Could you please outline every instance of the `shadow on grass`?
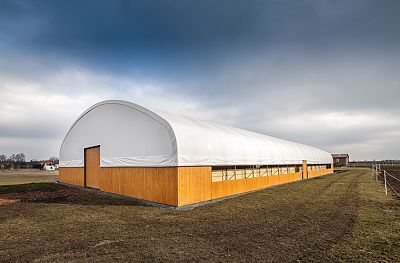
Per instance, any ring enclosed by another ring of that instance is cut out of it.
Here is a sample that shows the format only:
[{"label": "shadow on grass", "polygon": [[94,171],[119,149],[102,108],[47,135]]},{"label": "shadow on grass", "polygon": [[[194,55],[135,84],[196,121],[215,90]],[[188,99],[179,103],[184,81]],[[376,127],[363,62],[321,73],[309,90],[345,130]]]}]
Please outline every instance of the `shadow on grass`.
[{"label": "shadow on grass", "polygon": [[116,196],[109,194],[102,193],[91,190],[80,189],[54,183],[31,183],[27,184],[13,185],[0,186],[0,200],[18,200],[18,202],[43,203],[75,204],[84,205],[98,205],[105,206],[110,205],[117,206],[149,206],[149,204],[128,197]]}]

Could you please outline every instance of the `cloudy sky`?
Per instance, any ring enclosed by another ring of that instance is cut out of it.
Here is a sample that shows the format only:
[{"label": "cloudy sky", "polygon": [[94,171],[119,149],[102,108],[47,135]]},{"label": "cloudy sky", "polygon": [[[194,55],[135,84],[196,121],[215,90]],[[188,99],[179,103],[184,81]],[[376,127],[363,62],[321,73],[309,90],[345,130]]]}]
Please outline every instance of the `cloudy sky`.
[{"label": "cloudy sky", "polygon": [[26,153],[28,159],[39,159],[57,156],[62,139],[76,117],[92,104],[104,99],[123,99],[142,105],[213,121],[315,146],[331,152],[349,153],[352,160],[400,158],[400,0],[345,0],[341,1],[307,0],[216,1],[212,0],[96,1],[46,1],[0,0],[0,154]]}]

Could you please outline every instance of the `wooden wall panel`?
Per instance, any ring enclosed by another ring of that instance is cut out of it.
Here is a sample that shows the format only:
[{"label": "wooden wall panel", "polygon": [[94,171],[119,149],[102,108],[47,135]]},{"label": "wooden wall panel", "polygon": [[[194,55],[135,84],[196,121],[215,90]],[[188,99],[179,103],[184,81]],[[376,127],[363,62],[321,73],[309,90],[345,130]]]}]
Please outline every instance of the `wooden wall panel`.
[{"label": "wooden wall panel", "polygon": [[63,168],[59,168],[59,181],[63,183],[72,184],[70,185],[84,186],[84,169],[83,167],[79,167],[67,168],[61,167]]},{"label": "wooden wall panel", "polygon": [[219,182],[213,182],[211,185],[211,191],[212,199],[215,199],[228,196],[246,192],[261,189],[270,186],[301,180],[302,176],[300,171],[296,173],[275,175],[259,177],[243,179],[235,180],[231,180]]},{"label": "wooden wall panel", "polygon": [[[234,180],[215,182],[211,182],[211,167],[179,167],[157,168],[124,167],[120,168],[102,168],[99,168],[98,186],[100,190],[107,192],[129,196],[154,202],[176,206],[180,206],[228,196],[264,188],[270,186],[301,180],[302,176],[302,172],[266,176]],[[83,182],[84,168],[60,168],[60,172],[59,181],[66,183],[81,186],[83,186]],[[329,169],[308,171],[310,178],[333,172],[333,168]]]},{"label": "wooden wall panel", "polygon": [[[158,168],[140,168],[134,167],[112,168],[105,168],[101,167],[99,170],[99,176],[97,180],[97,188],[103,191],[132,197],[150,201],[174,206],[178,206],[178,173],[176,167]],[[59,181],[68,184],[80,186],[84,187],[84,167],[80,168],[60,168],[59,177]]]},{"label": "wooden wall panel", "polygon": [[178,206],[178,171],[176,167],[158,168],[126,167],[122,168],[101,168],[100,190],[104,191],[129,196],[154,202],[176,206]]},{"label": "wooden wall panel", "polygon": [[211,171],[211,167],[178,167],[178,202],[179,206],[201,202],[211,200],[211,178],[212,176]]},{"label": "wooden wall panel", "polygon": [[327,174],[333,173],[333,169],[332,168],[330,169],[326,169],[318,170],[308,171],[308,175],[310,179],[311,178]]}]

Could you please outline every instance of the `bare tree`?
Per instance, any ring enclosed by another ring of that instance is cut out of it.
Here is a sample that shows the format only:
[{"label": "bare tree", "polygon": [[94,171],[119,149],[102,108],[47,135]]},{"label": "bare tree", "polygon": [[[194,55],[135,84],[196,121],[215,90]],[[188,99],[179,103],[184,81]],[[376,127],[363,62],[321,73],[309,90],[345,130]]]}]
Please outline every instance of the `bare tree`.
[{"label": "bare tree", "polygon": [[11,167],[16,168],[20,168],[22,164],[23,166],[25,162],[25,155],[24,153],[20,153],[18,154],[12,154],[7,160],[10,164]]},{"label": "bare tree", "polygon": [[15,163],[16,161],[16,156],[17,155],[13,154],[12,155],[8,157],[8,161],[12,163]]},{"label": "bare tree", "polygon": [[53,156],[54,157],[50,157],[49,160],[52,164],[58,164],[59,163],[59,159],[57,157]]},{"label": "bare tree", "polygon": [[4,169],[7,165],[7,156],[2,154],[1,156],[0,154],[0,169]]},{"label": "bare tree", "polygon": [[25,154],[23,153],[18,153],[20,154],[16,154],[16,162],[19,163],[24,163],[25,161]]}]

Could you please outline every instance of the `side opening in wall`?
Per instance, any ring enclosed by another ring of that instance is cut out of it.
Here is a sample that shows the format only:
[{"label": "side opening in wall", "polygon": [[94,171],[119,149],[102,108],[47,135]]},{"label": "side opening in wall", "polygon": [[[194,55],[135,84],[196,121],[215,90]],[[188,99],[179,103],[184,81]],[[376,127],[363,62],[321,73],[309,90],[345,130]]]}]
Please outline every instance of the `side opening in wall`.
[{"label": "side opening in wall", "polygon": [[212,166],[212,182],[219,182],[224,181],[245,179],[252,178],[282,174],[290,174],[300,172],[302,172],[302,165],[249,165],[245,166]]}]

